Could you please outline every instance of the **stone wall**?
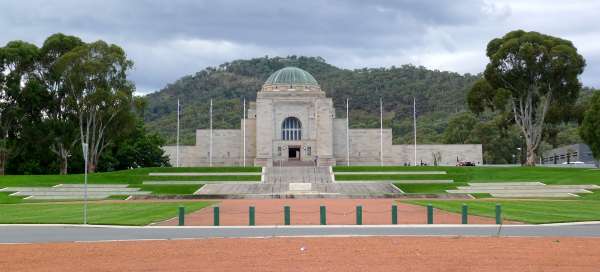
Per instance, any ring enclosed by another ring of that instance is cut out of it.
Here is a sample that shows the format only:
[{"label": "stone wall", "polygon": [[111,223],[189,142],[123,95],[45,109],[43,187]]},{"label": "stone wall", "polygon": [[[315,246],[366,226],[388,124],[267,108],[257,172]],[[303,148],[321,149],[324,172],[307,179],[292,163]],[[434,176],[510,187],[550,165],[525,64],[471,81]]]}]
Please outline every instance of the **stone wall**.
[{"label": "stone wall", "polygon": [[[458,161],[469,161],[478,164],[483,164],[483,153],[481,144],[419,144],[417,147],[417,164],[423,163],[429,165],[434,165],[434,153],[438,158],[438,165],[456,165]],[[392,158],[392,162],[396,164],[402,165],[406,163],[414,164],[414,145],[393,145],[391,149],[393,154]]]},{"label": "stone wall", "polygon": [[[242,131],[239,129],[213,129],[213,149],[212,162],[213,166],[226,165],[242,165],[242,148],[243,144],[242,139]],[[196,132],[196,145],[192,146],[180,146],[180,166],[186,167],[193,166],[206,166],[210,165],[211,158],[209,157],[210,147],[210,130],[204,129],[198,129]],[[246,161],[247,165],[253,165],[255,150],[254,122],[255,121],[249,118],[246,122],[247,129],[246,134],[247,141],[246,144],[246,152],[247,156]],[[171,165],[176,166],[176,146],[171,145],[163,147],[170,160]]]},{"label": "stone wall", "polygon": [[[457,156],[459,161],[469,161],[482,164],[483,159],[482,146],[479,144],[455,145],[433,144],[417,145],[417,162],[432,165],[434,164],[434,152],[439,159],[438,164],[443,165],[456,165]],[[349,129],[350,165],[377,165],[381,164],[380,152],[381,148],[381,133],[380,129]],[[392,133],[391,129],[383,129],[383,165],[403,165],[407,163],[414,164],[414,145],[392,145]],[[333,145],[334,151],[334,156],[338,165],[347,165],[346,137],[346,119],[334,119],[334,141]]]}]

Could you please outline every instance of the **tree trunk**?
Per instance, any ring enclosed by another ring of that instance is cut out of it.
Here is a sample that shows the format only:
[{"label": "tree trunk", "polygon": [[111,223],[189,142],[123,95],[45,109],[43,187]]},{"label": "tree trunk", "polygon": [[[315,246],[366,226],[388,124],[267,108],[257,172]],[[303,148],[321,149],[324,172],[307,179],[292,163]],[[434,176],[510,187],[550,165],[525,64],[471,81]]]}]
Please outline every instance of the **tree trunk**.
[{"label": "tree trunk", "polygon": [[68,174],[68,156],[61,156],[60,173],[60,175],[64,175]]},{"label": "tree trunk", "polygon": [[537,158],[535,150],[533,150],[529,145],[527,148],[527,158],[526,156],[525,166],[535,166]]},{"label": "tree trunk", "polygon": [[96,169],[96,163],[91,161],[92,160],[88,161],[88,173],[94,173]]}]

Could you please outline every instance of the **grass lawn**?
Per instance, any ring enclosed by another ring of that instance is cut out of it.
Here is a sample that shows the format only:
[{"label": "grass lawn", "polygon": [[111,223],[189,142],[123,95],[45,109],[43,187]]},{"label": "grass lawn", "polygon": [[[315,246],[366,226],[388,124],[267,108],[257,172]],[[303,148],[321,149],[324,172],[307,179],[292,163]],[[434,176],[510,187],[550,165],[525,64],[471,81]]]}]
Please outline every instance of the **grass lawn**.
[{"label": "grass lawn", "polygon": [[[426,180],[434,180],[438,179],[447,180],[453,180],[458,187],[468,182],[491,182],[514,181],[541,181],[547,184],[596,184],[600,185],[600,171],[595,169],[575,168],[531,167],[451,167],[419,166],[415,167],[393,166],[339,166],[334,168],[334,171],[352,172],[371,171],[446,171],[447,175],[387,175],[383,174],[379,175],[335,175],[336,181],[351,180],[413,180],[417,179]],[[425,187],[422,189],[430,190],[430,188]]]},{"label": "grass lawn", "polygon": [[[454,180],[453,184],[402,184],[396,183],[395,185],[406,193],[445,193],[446,190],[454,189],[458,186],[467,186],[467,182],[496,182],[519,181],[539,181],[549,184],[593,184],[600,185],[600,172],[596,169],[572,168],[528,167],[451,167],[419,166],[415,167],[393,166],[339,166],[334,168],[334,171],[345,172],[353,172],[376,171],[380,172],[391,171],[446,171],[447,175],[395,175],[391,174],[365,175],[335,175],[337,181],[341,182],[355,180],[384,180],[393,182],[395,180]],[[597,191],[592,194],[581,194],[581,199],[590,200],[600,200],[600,192]],[[489,193],[475,196],[481,198],[489,197]]]},{"label": "grass lawn", "polygon": [[[252,176],[199,176],[195,177],[181,176],[147,176],[152,172],[252,172],[261,172],[261,167],[182,167],[180,168],[146,168],[89,174],[88,179],[89,184],[100,183],[140,184],[144,181],[151,180],[211,180],[234,181],[260,181],[260,175]],[[0,176],[0,187],[17,186],[51,186],[62,183],[84,183],[84,178],[83,174],[73,174],[69,175],[12,175]]]},{"label": "grass lawn", "polygon": [[[88,179],[89,184],[128,184],[132,187],[138,187],[150,191],[154,194],[191,194],[200,188],[203,185],[142,185],[142,181],[179,180],[196,180],[219,181],[260,181],[261,175],[243,176],[170,176],[149,176],[148,174],[154,172],[197,172],[208,173],[212,172],[216,173],[231,172],[261,172],[261,167],[182,167],[180,168],[141,168],[137,169],[89,174]],[[49,187],[63,183],[84,183],[84,176],[81,174],[73,174],[69,175],[12,175],[0,176],[0,188],[7,187]],[[0,204],[5,204],[25,202],[31,202],[21,198],[8,196],[9,193],[0,192]]]},{"label": "grass lawn", "polygon": [[469,208],[469,214],[490,217],[495,217],[495,206],[497,202],[502,205],[502,214],[504,219],[536,224],[545,223],[570,222],[577,221],[593,221],[600,220],[600,201],[572,200],[463,200],[408,200],[402,202],[426,206],[430,202],[434,208],[452,212],[460,213],[463,202],[467,204]]},{"label": "grass lawn", "polygon": [[142,191],[152,191],[153,194],[162,195],[166,194],[169,195],[192,194],[202,187],[204,185],[142,185],[138,187],[140,187]]},{"label": "grass lawn", "polygon": [[[147,225],[151,223],[165,220],[177,216],[177,208],[182,205],[186,208],[186,213],[193,212],[213,204],[213,202],[196,202],[188,201],[186,202],[124,202],[118,203],[92,202],[88,204],[88,224],[95,224],[128,225]],[[23,223],[42,224],[81,224],[83,213],[83,203],[29,203],[27,204],[6,204],[0,205],[0,223],[13,224]]]}]

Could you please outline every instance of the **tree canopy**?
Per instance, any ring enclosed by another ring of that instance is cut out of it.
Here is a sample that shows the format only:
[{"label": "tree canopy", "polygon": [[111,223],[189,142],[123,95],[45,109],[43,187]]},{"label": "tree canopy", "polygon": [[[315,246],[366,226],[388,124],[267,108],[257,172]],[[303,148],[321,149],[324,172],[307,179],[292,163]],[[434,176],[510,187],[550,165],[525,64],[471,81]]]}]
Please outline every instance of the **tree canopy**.
[{"label": "tree canopy", "polygon": [[582,139],[589,145],[592,151],[595,158],[600,160],[600,92],[596,92],[591,99],[589,107],[585,113],[583,121],[579,131]]},{"label": "tree canopy", "polygon": [[583,71],[585,64],[583,57],[578,53],[576,48],[570,41],[535,32],[528,32],[517,30],[508,33],[501,38],[494,39],[488,43],[486,54],[490,60],[486,67],[483,78],[475,84],[468,94],[468,100],[470,108],[473,112],[479,113],[486,109],[490,109],[494,111],[511,111],[515,122],[525,140],[527,151],[526,165],[534,165],[537,159],[536,155],[541,143],[547,115],[550,109],[555,108],[572,107],[577,100],[581,88],[581,84],[578,77]]},{"label": "tree canopy", "polygon": [[[145,105],[142,98],[133,98],[133,84],[127,80],[126,73],[132,65],[121,48],[101,41],[86,43],[79,38],[58,33],[48,37],[41,48],[23,41],[12,41],[0,48],[0,173],[51,173],[58,172],[65,175],[68,171],[82,171],[81,143],[89,143],[91,165],[90,170],[94,170],[102,159],[102,165],[110,165],[102,169],[119,169],[144,166],[160,166],[168,164],[160,147],[164,142],[158,135],[146,133],[139,115]],[[115,143],[130,147],[123,150],[114,148]],[[117,158],[117,162],[108,163],[110,158]]]}]

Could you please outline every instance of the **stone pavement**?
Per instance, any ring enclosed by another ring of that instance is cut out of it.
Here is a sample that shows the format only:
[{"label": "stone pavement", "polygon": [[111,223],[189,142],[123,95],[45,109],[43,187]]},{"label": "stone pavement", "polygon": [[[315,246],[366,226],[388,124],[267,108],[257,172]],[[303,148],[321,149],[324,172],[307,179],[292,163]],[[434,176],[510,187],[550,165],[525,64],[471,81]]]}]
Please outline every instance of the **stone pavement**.
[{"label": "stone pavement", "polygon": [[[84,199],[85,194],[84,189],[84,184],[60,184],[53,187],[8,187],[0,189],[0,192],[15,192],[10,195],[13,196],[26,196],[25,199],[30,200],[79,200]],[[152,192],[144,191],[140,191],[140,188],[135,188],[127,187],[127,184],[90,184],[88,186],[87,195],[89,199],[104,199],[110,196],[115,195],[131,196],[134,195],[148,195]]]},{"label": "stone pavement", "polygon": [[333,180],[333,174],[330,167],[297,166],[293,167],[285,166],[281,167],[277,166],[265,168],[264,182],[252,184],[240,183],[207,184],[195,193],[198,195],[218,197],[236,195],[236,196],[286,198],[291,197],[325,197],[346,196],[379,197],[388,197],[404,193],[389,183],[378,183],[374,182],[356,183],[335,183]]},{"label": "stone pavement", "polygon": [[460,186],[454,190],[445,190],[449,193],[471,194],[474,193],[489,193],[492,197],[503,198],[548,198],[578,197],[578,194],[593,193],[588,189],[600,189],[600,186],[594,185],[547,185],[541,182],[484,182],[476,183],[468,183],[470,186]]}]

